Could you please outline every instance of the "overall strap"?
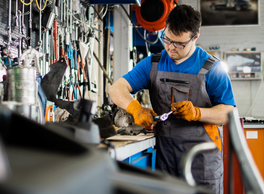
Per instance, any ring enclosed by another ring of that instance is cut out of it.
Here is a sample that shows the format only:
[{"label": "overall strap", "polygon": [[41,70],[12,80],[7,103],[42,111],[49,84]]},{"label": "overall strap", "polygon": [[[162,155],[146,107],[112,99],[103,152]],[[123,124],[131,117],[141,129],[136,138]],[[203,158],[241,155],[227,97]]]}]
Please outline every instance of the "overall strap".
[{"label": "overall strap", "polygon": [[207,59],[199,72],[199,74],[205,74],[209,72],[211,68],[214,64],[216,62],[221,60],[217,58],[218,57],[213,56]]},{"label": "overall strap", "polygon": [[155,54],[154,53],[151,59],[152,66],[152,70],[158,70],[158,66],[161,56],[161,54],[159,53]]}]

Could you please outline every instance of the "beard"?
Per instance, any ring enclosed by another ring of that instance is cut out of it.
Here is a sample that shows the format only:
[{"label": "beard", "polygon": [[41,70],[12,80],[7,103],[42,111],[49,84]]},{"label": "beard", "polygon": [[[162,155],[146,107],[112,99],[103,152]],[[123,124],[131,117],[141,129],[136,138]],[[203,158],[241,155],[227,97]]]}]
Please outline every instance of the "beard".
[{"label": "beard", "polygon": [[173,49],[167,48],[166,50],[171,59],[177,64],[177,62],[182,62],[181,60],[183,59],[184,62],[184,59],[190,54],[191,48],[187,53],[185,52],[179,53],[177,50],[179,49]]}]

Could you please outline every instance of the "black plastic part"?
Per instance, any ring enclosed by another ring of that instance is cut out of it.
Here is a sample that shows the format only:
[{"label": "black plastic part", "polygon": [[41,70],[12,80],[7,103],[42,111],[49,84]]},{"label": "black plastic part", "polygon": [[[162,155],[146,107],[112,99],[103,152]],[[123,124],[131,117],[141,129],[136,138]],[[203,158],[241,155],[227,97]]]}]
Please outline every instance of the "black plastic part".
[{"label": "black plastic part", "polygon": [[109,115],[105,115],[99,118],[96,118],[92,121],[99,126],[100,134],[101,138],[106,138],[111,136],[116,135],[116,132],[111,121],[111,117]]},{"label": "black plastic part", "polygon": [[149,22],[153,22],[157,21],[163,16],[164,12],[164,5],[162,1],[160,0],[145,0],[142,4],[140,9],[141,15],[143,19]]},{"label": "black plastic part", "polygon": [[63,127],[51,125],[48,127],[40,124],[36,122],[18,114],[10,110],[4,106],[0,104],[0,121],[1,125],[0,130],[0,134],[5,144],[12,145],[16,145],[30,147],[38,148],[46,150],[56,151],[69,153],[74,154],[82,153],[87,151],[86,147],[79,143],[75,141],[71,133]]},{"label": "black plastic part", "polygon": [[161,121],[160,118],[160,116],[158,115],[153,117],[154,121],[158,121],[157,122]]},{"label": "black plastic part", "polygon": [[94,101],[87,100],[83,99],[81,99],[81,101],[79,105],[80,113],[79,119],[78,122],[88,122],[92,121],[92,116],[96,113],[92,113],[93,107],[94,105],[95,107]]}]

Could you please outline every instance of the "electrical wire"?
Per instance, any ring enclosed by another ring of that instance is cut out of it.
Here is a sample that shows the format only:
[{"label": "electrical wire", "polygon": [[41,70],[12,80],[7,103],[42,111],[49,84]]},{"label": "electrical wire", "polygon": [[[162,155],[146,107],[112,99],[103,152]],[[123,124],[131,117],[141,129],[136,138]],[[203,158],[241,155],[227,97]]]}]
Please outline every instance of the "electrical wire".
[{"label": "electrical wire", "polygon": [[75,20],[79,21],[81,24],[85,25],[89,28],[94,29],[93,27],[86,23],[80,20],[76,17],[74,15],[70,9],[67,5],[67,2],[66,4],[65,0],[62,1],[64,2],[67,9]]},{"label": "electrical wire", "polygon": [[38,4],[38,0],[36,0],[36,4],[38,9],[41,11],[43,11],[45,8],[48,0],[46,0],[44,5],[43,8],[40,8]]},{"label": "electrical wire", "polygon": [[22,4],[26,5],[30,5],[34,0],[30,0],[32,1],[28,3],[26,3],[22,0],[20,0]]},{"label": "electrical wire", "polygon": [[247,117],[249,113],[253,107],[256,101],[258,95],[260,91],[262,83],[262,80],[261,80],[256,94],[252,103],[249,109],[248,108],[248,112],[247,112],[245,117]]},{"label": "electrical wire", "polygon": [[138,30],[132,20],[127,11],[122,4],[120,5],[125,12],[127,16],[132,24],[136,31],[144,41],[150,44],[154,44],[157,43],[157,42],[159,38],[158,33],[157,34],[156,40],[152,42],[148,40],[145,39]]},{"label": "electrical wire", "polygon": [[94,8],[96,7],[92,6],[94,10],[97,15],[98,18],[102,21],[103,21],[102,17],[100,15],[103,9],[102,7],[102,9],[99,14],[98,11]]}]

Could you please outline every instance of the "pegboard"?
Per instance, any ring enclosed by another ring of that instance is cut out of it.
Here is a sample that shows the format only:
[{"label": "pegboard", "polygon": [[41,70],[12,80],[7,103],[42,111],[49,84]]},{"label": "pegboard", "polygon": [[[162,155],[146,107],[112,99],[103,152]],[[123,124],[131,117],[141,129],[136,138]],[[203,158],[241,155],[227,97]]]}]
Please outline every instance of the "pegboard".
[{"label": "pegboard", "polygon": [[[10,51],[14,59],[18,56],[18,41],[19,37],[24,36],[22,37],[28,38],[29,36],[29,14],[24,16],[24,29],[21,34],[20,32],[19,34],[19,28],[16,24],[16,18],[15,20],[16,12],[16,1],[18,1],[18,10],[22,11],[23,4],[18,0],[12,0],[11,19],[11,32],[13,44],[11,46]],[[0,44],[1,48],[5,48],[8,41],[8,23],[9,15],[8,17],[9,7],[9,0],[1,0],[0,3],[0,14],[1,12],[0,19]],[[36,8],[36,4],[34,0],[32,3],[33,10],[32,17],[32,26],[33,26],[39,23],[39,13],[37,9]],[[34,30],[33,32],[32,30],[32,35],[29,40],[32,47],[36,47],[38,43],[39,39],[39,32],[38,30]],[[24,13],[28,12],[30,8],[30,6],[24,5]],[[26,45],[24,43],[23,45],[24,49],[26,49]],[[27,0],[23,0],[27,3],[29,1]]]}]

